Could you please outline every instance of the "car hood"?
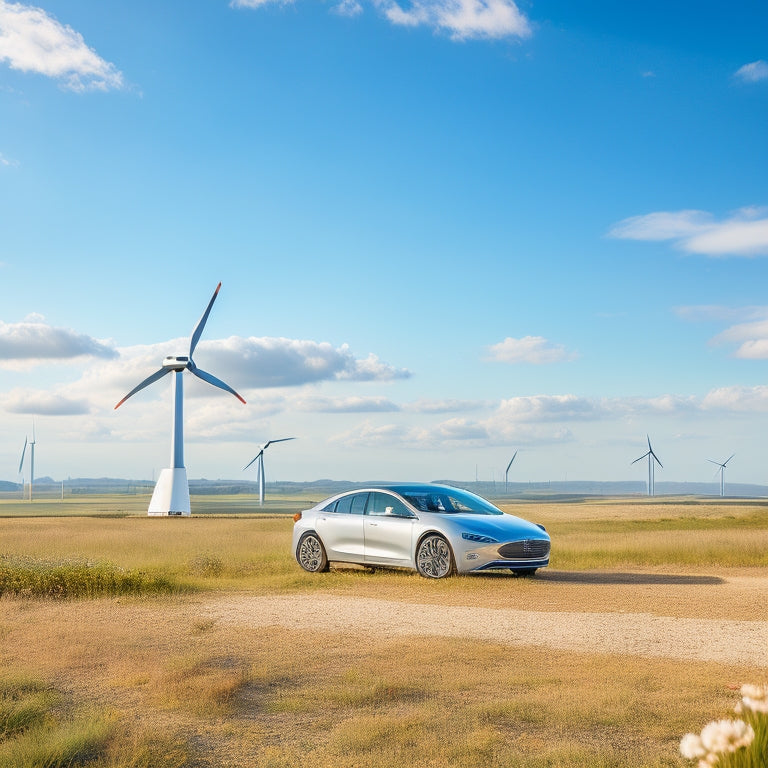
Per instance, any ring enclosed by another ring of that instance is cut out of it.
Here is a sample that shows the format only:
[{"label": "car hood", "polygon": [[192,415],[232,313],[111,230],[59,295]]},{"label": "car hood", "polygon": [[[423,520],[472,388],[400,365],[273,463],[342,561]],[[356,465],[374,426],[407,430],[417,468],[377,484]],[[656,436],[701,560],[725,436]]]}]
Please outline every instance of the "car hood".
[{"label": "car hood", "polygon": [[499,516],[482,515],[467,513],[458,513],[441,516],[443,520],[449,521],[462,531],[477,533],[495,538],[501,541],[510,538],[529,538],[549,540],[549,535],[537,525],[526,520],[507,514]]}]

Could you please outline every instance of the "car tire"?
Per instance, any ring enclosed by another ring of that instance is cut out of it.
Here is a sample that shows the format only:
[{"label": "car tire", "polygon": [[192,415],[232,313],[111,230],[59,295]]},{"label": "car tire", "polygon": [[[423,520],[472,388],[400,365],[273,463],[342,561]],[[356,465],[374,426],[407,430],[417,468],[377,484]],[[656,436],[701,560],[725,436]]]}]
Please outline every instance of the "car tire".
[{"label": "car tire", "polygon": [[325,572],[329,568],[327,556],[321,540],[316,534],[310,532],[303,535],[299,541],[296,552],[296,557],[297,561],[302,568],[307,571],[313,573]]},{"label": "car tire", "polygon": [[422,539],[417,547],[415,561],[418,573],[425,578],[438,579],[447,577],[453,574],[455,570],[454,558],[450,546],[444,537],[438,534],[429,534]]},{"label": "car tire", "polygon": [[511,569],[513,574],[518,577],[531,578],[535,576],[537,568],[525,568],[521,569]]}]

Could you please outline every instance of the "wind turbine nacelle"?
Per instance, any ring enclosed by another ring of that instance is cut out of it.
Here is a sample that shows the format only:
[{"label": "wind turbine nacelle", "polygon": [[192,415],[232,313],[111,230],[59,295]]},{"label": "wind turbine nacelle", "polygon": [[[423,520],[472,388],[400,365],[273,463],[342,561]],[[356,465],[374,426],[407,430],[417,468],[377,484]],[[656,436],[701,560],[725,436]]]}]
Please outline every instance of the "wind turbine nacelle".
[{"label": "wind turbine nacelle", "polygon": [[162,367],[168,369],[175,371],[181,371],[187,368],[189,364],[189,357],[185,356],[167,356],[162,363]]}]

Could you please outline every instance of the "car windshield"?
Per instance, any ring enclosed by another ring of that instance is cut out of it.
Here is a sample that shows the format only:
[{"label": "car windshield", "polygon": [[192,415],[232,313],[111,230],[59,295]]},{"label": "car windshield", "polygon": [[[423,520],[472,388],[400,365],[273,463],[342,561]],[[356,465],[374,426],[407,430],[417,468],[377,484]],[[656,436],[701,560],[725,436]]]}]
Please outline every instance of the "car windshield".
[{"label": "car windshield", "polygon": [[503,515],[502,511],[484,499],[469,492],[457,489],[437,488],[433,489],[425,488],[403,488],[397,490],[416,510],[447,514],[464,513],[488,515]]}]

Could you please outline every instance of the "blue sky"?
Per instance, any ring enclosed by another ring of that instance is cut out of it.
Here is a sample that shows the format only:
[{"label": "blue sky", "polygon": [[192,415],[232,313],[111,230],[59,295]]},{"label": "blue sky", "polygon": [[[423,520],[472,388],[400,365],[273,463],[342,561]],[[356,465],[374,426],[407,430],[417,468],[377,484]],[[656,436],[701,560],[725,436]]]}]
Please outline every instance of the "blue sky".
[{"label": "blue sky", "polygon": [[114,404],[169,354],[186,354],[190,332],[220,280],[223,285],[194,358],[239,391],[248,403],[186,377],[186,463],[190,477],[235,478],[267,439],[294,436],[299,439],[270,449],[266,479],[500,479],[515,450],[514,481],[642,479],[646,433],[665,466],[656,480],[714,480],[713,464],[735,453],[726,481],[768,483],[765,434],[768,421],[768,140],[768,7],[761,2],[702,3],[514,2],[507,0],[293,0],[98,3],[52,0],[33,5],[0,1],[0,478],[15,480],[23,441],[35,423],[37,475],[149,477],[169,464],[170,386],[160,381],[114,411]]}]

